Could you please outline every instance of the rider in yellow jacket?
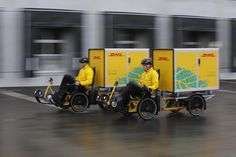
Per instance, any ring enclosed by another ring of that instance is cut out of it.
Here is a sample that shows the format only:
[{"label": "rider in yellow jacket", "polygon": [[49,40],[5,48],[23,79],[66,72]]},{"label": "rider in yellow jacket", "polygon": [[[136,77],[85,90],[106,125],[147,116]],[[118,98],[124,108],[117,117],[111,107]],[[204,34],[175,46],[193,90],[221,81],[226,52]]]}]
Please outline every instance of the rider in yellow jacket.
[{"label": "rider in yellow jacket", "polygon": [[[159,79],[158,81],[159,76],[157,72],[151,67],[148,69],[142,74],[140,79],[139,84],[141,87],[144,86],[145,86],[149,89],[153,91],[157,89],[159,85]],[[146,68],[145,66],[144,68]]]},{"label": "rider in yellow jacket", "polygon": [[76,85],[80,85],[86,87],[87,87],[92,84],[93,80],[94,73],[92,68],[86,63],[81,63],[82,68],[78,74],[75,80],[76,80]]},{"label": "rider in yellow jacket", "polygon": [[142,60],[141,64],[142,64],[144,72],[141,76],[140,80],[138,84],[136,84],[132,82],[128,83],[126,88],[120,93],[117,99],[117,110],[119,110],[121,112],[126,112],[127,108],[127,106],[132,97],[136,96],[137,97],[149,97],[151,94],[151,92],[157,89],[159,85],[159,79],[158,81],[159,76],[156,70],[153,69],[152,64],[152,60],[148,58],[149,59],[146,59]]},{"label": "rider in yellow jacket", "polygon": [[92,84],[93,80],[94,73],[92,68],[88,65],[89,61],[89,59],[87,58],[81,58],[79,62],[80,62],[81,69],[78,74],[76,78],[73,77],[69,75],[65,75],[62,80],[59,90],[55,95],[52,102],[54,102],[54,104],[58,106],[62,105],[64,97],[65,97],[67,92],[72,92],[76,90],[81,92],[86,91],[88,86]]}]

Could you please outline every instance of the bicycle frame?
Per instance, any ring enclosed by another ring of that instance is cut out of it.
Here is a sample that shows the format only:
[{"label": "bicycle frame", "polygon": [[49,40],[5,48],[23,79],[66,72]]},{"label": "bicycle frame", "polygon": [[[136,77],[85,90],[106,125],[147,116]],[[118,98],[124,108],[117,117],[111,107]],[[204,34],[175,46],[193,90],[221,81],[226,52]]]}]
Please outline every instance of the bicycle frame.
[{"label": "bicycle frame", "polygon": [[48,94],[48,91],[50,91],[53,95],[55,92],[52,87],[53,87],[53,81],[50,77],[50,81],[49,79],[48,84],[46,89],[44,93],[44,98],[46,98]]}]

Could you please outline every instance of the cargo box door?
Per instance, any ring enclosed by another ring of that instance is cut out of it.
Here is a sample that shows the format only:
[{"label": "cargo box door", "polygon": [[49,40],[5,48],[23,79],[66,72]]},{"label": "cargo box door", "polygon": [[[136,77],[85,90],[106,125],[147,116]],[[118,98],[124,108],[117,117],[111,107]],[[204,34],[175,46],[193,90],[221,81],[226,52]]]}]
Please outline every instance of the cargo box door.
[{"label": "cargo box door", "polygon": [[89,52],[89,57],[90,63],[89,63],[91,67],[95,70],[94,77],[94,84],[95,86],[99,86],[104,87],[105,83],[105,76],[104,78],[105,72],[105,64],[104,66],[105,58],[105,53],[104,49],[90,49]]},{"label": "cargo box door", "polygon": [[183,51],[185,52],[178,51],[176,52],[175,53],[175,92],[190,91],[196,90],[198,82],[198,78],[197,71],[198,71],[197,66],[198,68],[197,59],[197,53],[195,52],[189,52]]},{"label": "cargo box door", "polygon": [[141,62],[144,58],[148,58],[148,52],[144,52],[146,51],[142,52],[128,52],[128,81],[131,82],[138,82],[140,78],[142,73],[144,72],[142,66],[141,67]]},{"label": "cargo box door", "polygon": [[111,50],[106,52],[107,57],[106,58],[106,87],[111,87],[117,81],[118,81],[120,86],[126,85],[127,81],[128,83],[127,76],[127,52],[123,51],[115,50]]},{"label": "cargo box door", "polygon": [[199,76],[198,87],[201,89],[217,89],[219,88],[218,64],[218,53],[213,51],[214,52],[202,52],[198,53],[198,62],[199,68],[198,66]]}]

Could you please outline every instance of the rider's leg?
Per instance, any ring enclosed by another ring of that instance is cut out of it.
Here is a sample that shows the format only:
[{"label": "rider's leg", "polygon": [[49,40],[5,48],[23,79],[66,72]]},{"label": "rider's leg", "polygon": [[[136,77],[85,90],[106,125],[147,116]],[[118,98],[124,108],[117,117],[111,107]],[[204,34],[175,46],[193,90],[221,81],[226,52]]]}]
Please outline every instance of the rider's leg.
[{"label": "rider's leg", "polygon": [[69,75],[64,75],[64,76],[60,85],[59,91],[54,94],[52,98],[55,103],[56,106],[61,106],[63,103],[64,98],[68,89],[68,84],[71,85],[69,84],[74,84],[75,82],[75,81],[74,77],[73,77]]},{"label": "rider's leg", "polygon": [[63,90],[68,87],[66,86],[69,84],[74,84],[75,82],[75,81],[74,77],[73,77],[69,75],[64,75],[64,76],[60,85],[60,89],[59,87],[60,91],[62,89]]},{"label": "rider's leg", "polygon": [[124,112],[126,109],[127,111],[128,104],[130,101],[130,95],[135,96],[136,96],[140,97],[142,93],[142,88],[137,85],[138,84],[132,83],[127,84],[127,87],[121,92],[117,98],[117,105],[120,110]]}]

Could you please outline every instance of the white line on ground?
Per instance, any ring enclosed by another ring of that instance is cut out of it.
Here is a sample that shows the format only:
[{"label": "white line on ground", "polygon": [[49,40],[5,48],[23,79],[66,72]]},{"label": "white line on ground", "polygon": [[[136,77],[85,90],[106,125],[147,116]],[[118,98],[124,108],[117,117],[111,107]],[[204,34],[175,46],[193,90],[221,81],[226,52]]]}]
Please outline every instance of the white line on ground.
[{"label": "white line on ground", "polygon": [[236,91],[229,90],[219,89],[221,90],[217,90],[217,92],[222,92],[232,94],[236,94]]},{"label": "white line on ground", "polygon": [[[25,100],[36,103],[37,102],[34,97],[30,97],[30,96],[19,93],[13,91],[7,90],[0,90],[0,93],[13,97]],[[52,107],[57,108],[57,107],[51,104],[41,104],[43,105],[47,105],[45,106]]]},{"label": "white line on ground", "polygon": [[236,81],[219,81],[222,83],[227,83],[236,84]]},{"label": "white line on ground", "polygon": [[[35,99],[35,98],[30,96],[19,93],[9,90],[0,90],[0,93],[3,94],[13,97],[28,101],[36,103],[38,103]],[[89,111],[85,111],[81,113],[83,114],[84,112],[84,114],[88,113],[88,112],[93,110],[97,110],[96,105],[93,105],[91,106]],[[48,107],[58,108],[57,109],[59,108],[52,104],[41,104],[39,105],[44,105]]]}]

